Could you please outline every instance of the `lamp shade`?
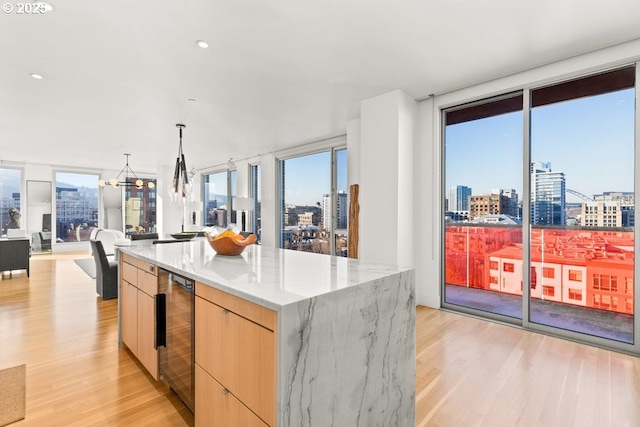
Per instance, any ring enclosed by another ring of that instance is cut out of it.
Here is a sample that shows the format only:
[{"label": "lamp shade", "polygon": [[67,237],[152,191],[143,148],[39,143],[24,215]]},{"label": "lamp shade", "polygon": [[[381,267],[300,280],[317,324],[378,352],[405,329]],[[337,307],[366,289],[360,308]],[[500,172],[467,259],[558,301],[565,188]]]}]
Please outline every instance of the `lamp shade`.
[{"label": "lamp shade", "polygon": [[249,210],[253,210],[254,204],[254,202],[253,198],[247,197],[235,197],[237,198],[233,198],[233,209],[237,211]]}]

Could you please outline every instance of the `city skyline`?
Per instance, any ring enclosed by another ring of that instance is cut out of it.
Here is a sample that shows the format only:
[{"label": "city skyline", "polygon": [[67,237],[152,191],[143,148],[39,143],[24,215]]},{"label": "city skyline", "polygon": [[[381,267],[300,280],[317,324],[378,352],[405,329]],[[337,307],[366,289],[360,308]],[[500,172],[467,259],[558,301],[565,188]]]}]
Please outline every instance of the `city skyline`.
[{"label": "city skyline", "polygon": [[[531,128],[531,162],[550,162],[552,170],[564,172],[567,180],[566,187],[591,197],[606,191],[633,191],[634,161],[633,156],[628,154],[634,152],[634,138],[635,90],[628,89],[611,93],[552,104],[532,109]],[[492,189],[513,188],[522,196],[523,163],[522,138],[523,114],[522,111],[446,126],[446,189],[460,185],[471,187],[473,194],[488,194]],[[608,166],[606,174],[593,173],[602,169],[603,164]],[[578,200],[573,195],[567,195],[567,201]],[[497,159],[500,167],[493,167]]]}]

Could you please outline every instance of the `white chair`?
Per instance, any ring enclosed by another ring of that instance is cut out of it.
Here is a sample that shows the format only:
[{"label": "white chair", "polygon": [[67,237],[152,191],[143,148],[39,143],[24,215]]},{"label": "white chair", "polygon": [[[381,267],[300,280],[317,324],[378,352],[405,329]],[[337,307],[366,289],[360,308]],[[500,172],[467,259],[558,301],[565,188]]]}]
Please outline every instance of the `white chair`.
[{"label": "white chair", "polygon": [[113,257],[115,253],[114,244],[119,240],[125,239],[124,233],[118,230],[106,229],[102,229],[96,228],[91,232],[90,240],[97,240],[101,241],[104,249],[105,254],[109,257]]}]

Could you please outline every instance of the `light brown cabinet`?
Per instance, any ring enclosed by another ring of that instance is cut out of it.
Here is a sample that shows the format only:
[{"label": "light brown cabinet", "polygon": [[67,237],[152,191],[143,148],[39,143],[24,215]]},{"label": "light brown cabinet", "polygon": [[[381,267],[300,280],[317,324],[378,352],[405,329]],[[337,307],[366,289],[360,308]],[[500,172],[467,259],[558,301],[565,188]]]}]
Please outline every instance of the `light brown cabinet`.
[{"label": "light brown cabinet", "polygon": [[276,312],[213,288],[196,282],[195,318],[196,367],[195,396],[195,426],[262,425],[276,426]]},{"label": "light brown cabinet", "polygon": [[122,323],[121,321],[121,334],[123,343],[130,349],[133,354],[137,354],[138,350],[137,344],[138,338],[138,326],[137,315],[138,311],[137,306],[137,297],[138,291],[137,287],[123,279],[121,282],[120,298]]},{"label": "light brown cabinet", "polygon": [[206,403],[197,406],[195,421],[195,426],[232,426],[255,427],[267,427],[268,425],[257,416],[202,368],[196,362],[195,369],[196,393],[196,405],[198,405],[198,396],[202,399],[206,399]]},{"label": "light brown cabinet", "polygon": [[157,269],[155,265],[122,253],[121,260],[121,280],[120,299],[122,320],[121,325],[121,333],[122,341],[138,359],[148,371],[154,379],[159,380],[159,373],[158,354],[155,348],[155,296],[158,290]]}]

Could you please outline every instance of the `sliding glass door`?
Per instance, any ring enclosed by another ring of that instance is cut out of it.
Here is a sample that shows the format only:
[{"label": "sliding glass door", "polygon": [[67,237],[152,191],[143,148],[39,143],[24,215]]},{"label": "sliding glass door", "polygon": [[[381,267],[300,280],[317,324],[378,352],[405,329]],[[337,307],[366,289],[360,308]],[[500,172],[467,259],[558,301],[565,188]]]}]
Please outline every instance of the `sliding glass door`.
[{"label": "sliding glass door", "polygon": [[635,341],[635,184],[636,66],[629,66],[444,110],[444,260],[443,307],[519,324],[527,328],[623,350],[637,352]]},{"label": "sliding glass door", "polygon": [[522,194],[522,152],[523,100],[521,91],[512,94],[449,110],[445,114],[445,228],[444,303],[462,310],[468,309],[481,310],[487,315],[496,315],[519,319],[522,312],[522,220],[520,199]]},{"label": "sliding glass door", "polygon": [[531,230],[530,234],[531,268],[536,273],[537,283],[530,289],[530,322],[537,324],[633,344],[634,290],[634,161],[635,67],[630,67],[535,89],[531,93],[530,131],[531,161]]}]

